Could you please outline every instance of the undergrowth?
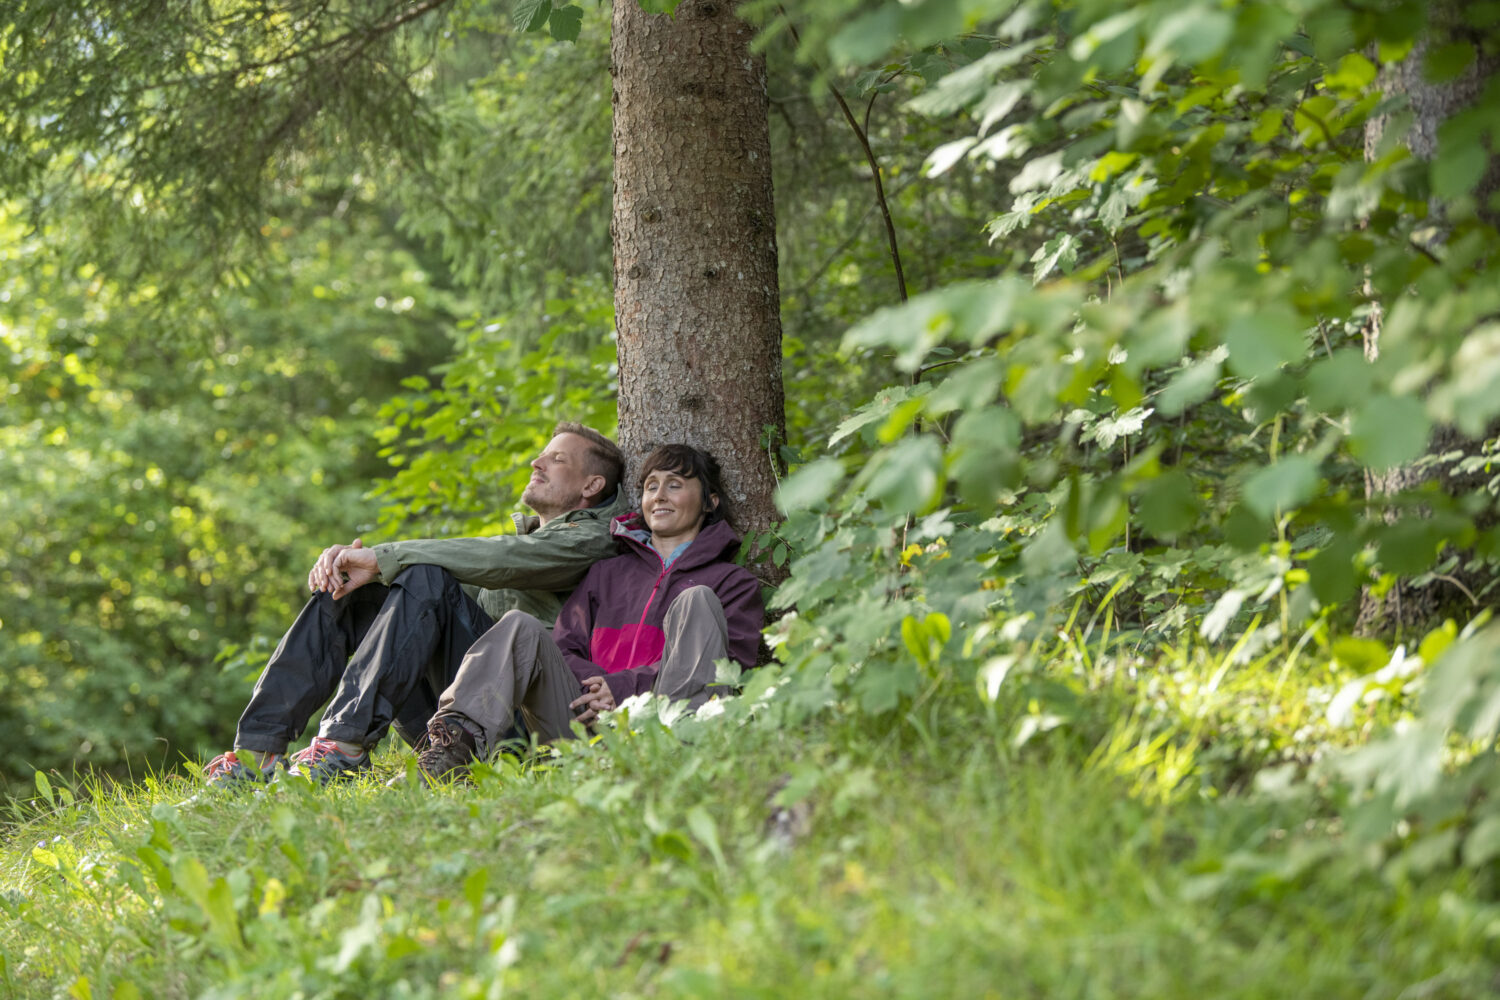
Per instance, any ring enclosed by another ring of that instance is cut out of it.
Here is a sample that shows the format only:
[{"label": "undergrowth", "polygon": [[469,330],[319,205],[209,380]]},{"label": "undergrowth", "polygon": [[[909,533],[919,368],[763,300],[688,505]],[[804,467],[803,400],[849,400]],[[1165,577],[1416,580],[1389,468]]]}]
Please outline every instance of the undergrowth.
[{"label": "undergrowth", "polygon": [[[462,997],[535,996],[1470,997],[1494,990],[1500,910],[1484,867],[1374,864],[1368,847],[1347,837],[1338,786],[1317,776],[1316,758],[1361,741],[1360,729],[1327,722],[1331,693],[1357,676],[1334,660],[1293,672],[1266,656],[1235,667],[1235,650],[1138,648],[1064,633],[1031,683],[1014,674],[988,697],[982,667],[895,715],[873,717],[838,704],[814,705],[793,676],[768,667],[716,716],[685,719],[646,701],[597,736],[530,764],[480,767],[473,784],[431,790],[382,783],[410,766],[406,751],[385,750],[374,778],[323,790],[288,781],[250,794],[202,794],[190,780],[155,775],[134,786],[41,782],[38,798],[16,806],[0,857],[0,983],[15,997]],[[1039,701],[1042,683],[1072,699],[1064,713]],[[1392,712],[1395,698],[1358,710]]]}]

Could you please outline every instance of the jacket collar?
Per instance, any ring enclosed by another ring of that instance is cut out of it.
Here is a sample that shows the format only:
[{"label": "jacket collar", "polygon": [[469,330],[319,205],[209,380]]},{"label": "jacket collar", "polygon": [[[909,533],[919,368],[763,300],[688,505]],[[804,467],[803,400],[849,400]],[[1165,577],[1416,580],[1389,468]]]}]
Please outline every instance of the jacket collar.
[{"label": "jacket collar", "polygon": [[[726,521],[719,521],[704,527],[691,544],[672,564],[675,569],[695,568],[712,562],[731,559],[740,546],[740,537]],[[658,561],[661,557],[650,544],[650,533],[641,514],[636,510],[613,518],[610,524],[611,533],[623,547],[645,557]]]},{"label": "jacket collar", "polygon": [[[596,520],[615,517],[625,509],[624,490],[617,490],[615,494],[603,503],[592,507],[571,510],[553,520],[564,522],[574,522],[582,520]],[[511,516],[515,525],[516,533],[520,535],[530,534],[541,528],[541,520],[537,515],[518,512],[512,512]]]}]

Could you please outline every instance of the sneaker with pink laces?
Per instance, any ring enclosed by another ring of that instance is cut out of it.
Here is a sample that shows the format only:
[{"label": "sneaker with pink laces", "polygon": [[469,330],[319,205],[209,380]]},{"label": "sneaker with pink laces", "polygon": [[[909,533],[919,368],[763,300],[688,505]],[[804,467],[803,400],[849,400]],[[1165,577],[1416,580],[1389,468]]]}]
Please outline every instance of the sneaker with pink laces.
[{"label": "sneaker with pink laces", "polygon": [[287,768],[285,754],[261,754],[262,763],[256,765],[252,759],[241,760],[233,750],[214,757],[203,769],[202,777],[206,786],[216,788],[229,788],[250,785],[262,785],[271,781],[278,767]]},{"label": "sneaker with pink laces", "polygon": [[370,753],[365,749],[353,757],[344,753],[333,740],[316,736],[308,747],[291,755],[291,763],[287,774],[305,777],[316,784],[325,785],[331,781],[352,778],[372,768]]}]

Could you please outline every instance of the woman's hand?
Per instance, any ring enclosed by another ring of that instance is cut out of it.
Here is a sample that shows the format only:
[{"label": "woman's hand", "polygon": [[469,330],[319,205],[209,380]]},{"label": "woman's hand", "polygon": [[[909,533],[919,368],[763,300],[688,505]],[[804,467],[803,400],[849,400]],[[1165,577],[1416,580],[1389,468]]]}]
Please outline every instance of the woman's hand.
[{"label": "woman's hand", "polygon": [[616,706],[612,693],[603,676],[596,676],[582,681],[583,695],[569,703],[579,722],[589,726],[601,712],[613,710]]}]

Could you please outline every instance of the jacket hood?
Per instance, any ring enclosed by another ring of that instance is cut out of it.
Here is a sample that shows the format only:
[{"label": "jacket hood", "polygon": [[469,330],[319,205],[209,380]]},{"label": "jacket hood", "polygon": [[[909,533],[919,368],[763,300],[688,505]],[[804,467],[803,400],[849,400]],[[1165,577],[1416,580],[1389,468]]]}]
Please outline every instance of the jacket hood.
[{"label": "jacket hood", "polygon": [[[730,561],[741,545],[741,538],[726,521],[721,520],[703,527],[691,544],[673,564],[673,568],[683,570],[699,567],[717,561]],[[660,556],[651,545],[651,535],[640,512],[634,511],[612,518],[609,531],[617,540],[622,550],[634,552],[653,561],[660,561]]]}]

